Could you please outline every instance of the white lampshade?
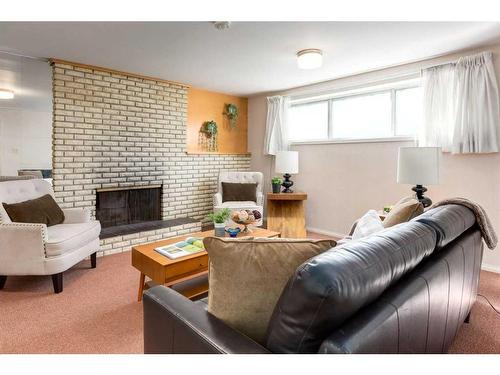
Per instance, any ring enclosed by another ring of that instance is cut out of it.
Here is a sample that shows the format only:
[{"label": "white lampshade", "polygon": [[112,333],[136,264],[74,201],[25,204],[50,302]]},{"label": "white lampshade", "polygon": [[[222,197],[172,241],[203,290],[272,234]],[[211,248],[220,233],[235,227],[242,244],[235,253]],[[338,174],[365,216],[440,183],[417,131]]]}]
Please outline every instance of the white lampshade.
[{"label": "white lampshade", "polygon": [[397,178],[397,182],[402,184],[425,185],[430,185],[439,184],[440,176],[441,148],[439,147],[399,147]]},{"label": "white lampshade", "polygon": [[277,173],[281,173],[296,174],[299,172],[299,168],[298,151],[280,151],[276,153],[275,165],[275,169]]}]

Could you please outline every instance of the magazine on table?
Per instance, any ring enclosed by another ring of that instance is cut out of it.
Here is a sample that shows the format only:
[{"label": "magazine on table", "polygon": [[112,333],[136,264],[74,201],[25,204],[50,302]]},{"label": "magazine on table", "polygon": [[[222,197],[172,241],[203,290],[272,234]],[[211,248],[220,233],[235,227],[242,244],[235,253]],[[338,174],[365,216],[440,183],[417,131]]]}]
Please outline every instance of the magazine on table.
[{"label": "magazine on table", "polygon": [[176,259],[185,256],[191,255],[205,250],[202,238],[192,237],[187,237],[184,241],[180,241],[176,243],[163,246],[155,248],[155,251],[171,259]]}]

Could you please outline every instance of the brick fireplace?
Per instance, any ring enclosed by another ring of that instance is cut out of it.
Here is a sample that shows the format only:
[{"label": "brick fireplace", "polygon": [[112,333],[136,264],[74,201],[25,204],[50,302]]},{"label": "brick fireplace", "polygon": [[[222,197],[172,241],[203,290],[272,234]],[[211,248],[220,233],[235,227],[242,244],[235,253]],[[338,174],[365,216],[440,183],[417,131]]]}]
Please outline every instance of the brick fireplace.
[{"label": "brick fireplace", "polygon": [[128,188],[106,188],[96,189],[97,196],[96,203],[96,217],[100,222],[102,228],[119,227],[134,224],[161,220],[161,185],[153,185],[149,186],[143,186]]},{"label": "brick fireplace", "polygon": [[99,68],[57,61],[53,61],[53,181],[56,198],[62,207],[88,207],[96,217],[98,193],[110,189],[132,189],[149,186],[159,186],[161,200],[159,216],[162,221],[172,220],[167,228],[142,229],[138,232],[110,237],[101,239],[101,253],[108,254],[129,250],[134,244],[200,230],[201,222],[212,209],[212,196],[216,189],[218,172],[222,169],[235,170],[250,170],[250,155],[187,154],[185,150],[188,95],[187,86],[156,79],[118,73]]}]

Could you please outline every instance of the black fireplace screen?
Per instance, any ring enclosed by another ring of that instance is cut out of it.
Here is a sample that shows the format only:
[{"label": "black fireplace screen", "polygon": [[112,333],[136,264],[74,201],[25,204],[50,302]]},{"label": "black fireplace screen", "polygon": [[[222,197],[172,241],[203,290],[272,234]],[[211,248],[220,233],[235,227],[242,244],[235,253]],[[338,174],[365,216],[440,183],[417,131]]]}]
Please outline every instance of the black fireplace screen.
[{"label": "black fireplace screen", "polygon": [[161,220],[161,187],[145,188],[138,188],[122,189],[97,191],[96,206],[96,217],[101,223],[102,228],[150,221]]}]

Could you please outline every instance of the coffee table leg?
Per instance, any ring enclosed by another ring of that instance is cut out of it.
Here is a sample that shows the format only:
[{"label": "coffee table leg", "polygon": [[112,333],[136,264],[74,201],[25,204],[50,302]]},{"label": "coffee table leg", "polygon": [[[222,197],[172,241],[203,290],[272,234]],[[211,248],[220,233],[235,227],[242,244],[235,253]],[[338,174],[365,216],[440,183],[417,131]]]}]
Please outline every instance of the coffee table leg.
[{"label": "coffee table leg", "polygon": [[143,293],[145,281],[145,274],[141,273],[140,276],[139,288],[138,293],[138,302],[141,302],[142,300]]}]

